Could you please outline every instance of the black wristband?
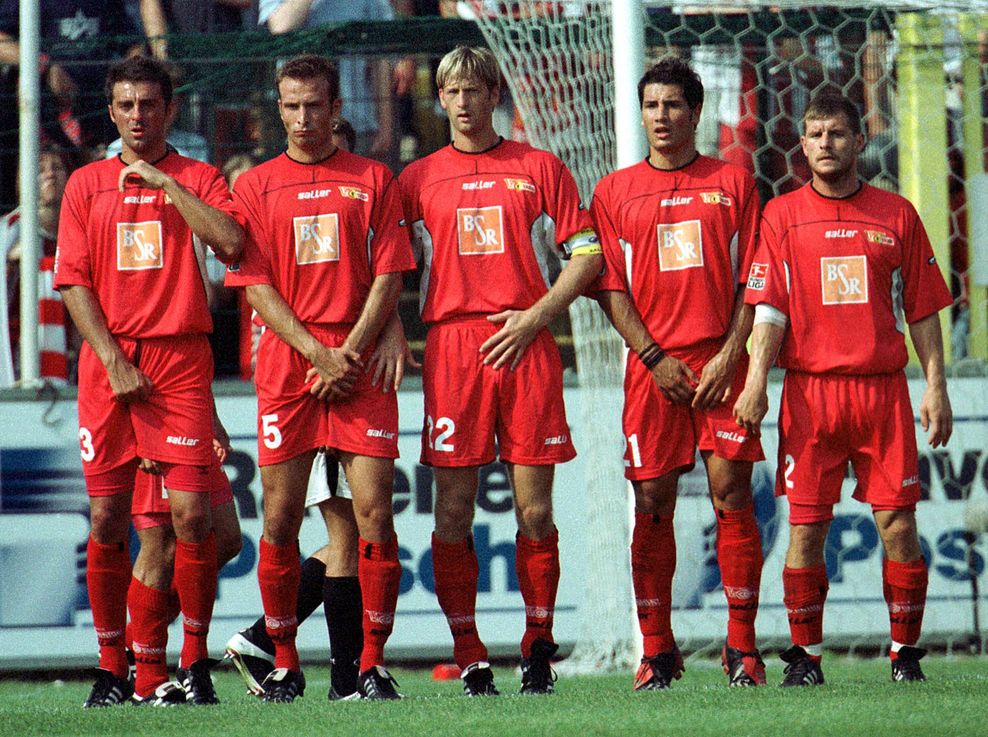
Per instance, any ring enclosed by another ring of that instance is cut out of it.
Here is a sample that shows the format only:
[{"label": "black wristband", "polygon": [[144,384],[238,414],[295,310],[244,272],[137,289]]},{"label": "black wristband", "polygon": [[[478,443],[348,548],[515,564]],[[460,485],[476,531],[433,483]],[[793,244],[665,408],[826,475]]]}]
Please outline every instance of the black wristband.
[{"label": "black wristband", "polygon": [[664,351],[657,343],[653,342],[638,352],[639,359],[646,368],[650,370],[660,362],[666,355]]}]

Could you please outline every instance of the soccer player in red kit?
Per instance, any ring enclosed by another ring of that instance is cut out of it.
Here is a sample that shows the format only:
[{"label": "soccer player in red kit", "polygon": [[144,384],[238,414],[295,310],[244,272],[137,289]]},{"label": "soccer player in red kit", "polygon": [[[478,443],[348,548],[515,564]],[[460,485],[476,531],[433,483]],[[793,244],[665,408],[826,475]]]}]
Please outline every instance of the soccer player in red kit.
[{"label": "soccer player in red kit", "polygon": [[384,666],[384,645],[392,630],[401,572],[392,515],[394,460],[397,456],[398,413],[395,392],[382,392],[364,370],[380,333],[394,311],[401,286],[401,272],[415,267],[405,228],[396,183],[386,166],[337,148],[332,141],[332,122],[341,107],[337,69],[322,57],[306,55],[288,61],[278,70],[279,111],[288,136],[287,152],[239,176],[233,197],[249,237],[242,262],[227,272],[227,285],[246,287],[247,298],[267,327],[259,343],[255,382],[258,398],[258,460],[262,476],[264,515],[258,573],[267,630],[275,646],[275,667],[262,684],[266,701],[288,702],[303,694],[305,685],[295,645],[300,568],[298,534],[304,512],[307,484],[317,448],[336,450],[351,486],[359,537],[358,575],[363,605],[363,637],[357,689],[363,698],[397,699],[394,681]]},{"label": "soccer player in red kit", "polygon": [[[206,335],[213,328],[192,242],[196,235],[226,261],[237,258],[243,246],[243,231],[232,216],[231,200],[220,173],[215,168],[178,155],[168,148],[164,134],[172,100],[171,78],[159,63],[139,56],[111,67],[106,84],[109,113],[123,141],[122,153],[116,158],[95,162],[76,171],[68,181],[60,217],[55,284],[84,340],[79,367],[79,438],[93,526],[87,548],[87,586],[100,648],[100,670],[86,706],[110,706],[131,694],[124,640],[131,567],[127,543],[135,474],[139,456],[158,462],[171,495],[172,520],[177,539],[174,579],[186,631],[197,645],[184,652],[180,666],[187,669],[207,658],[206,639],[216,588],[216,542],[211,530],[209,468],[212,463],[212,357]],[[153,682],[133,695],[137,701],[155,702]],[[136,623],[135,638],[141,637],[140,623]]]},{"label": "soccer player in red kit", "polygon": [[[573,177],[557,157],[524,144],[502,140],[492,126],[492,114],[500,94],[500,74],[494,56],[486,49],[459,47],[442,58],[437,73],[438,96],[452,126],[452,144],[408,166],[400,176],[407,220],[422,267],[421,318],[429,326],[422,374],[425,402],[422,462],[433,466],[436,481],[435,528],[432,545],[436,592],[454,638],[454,655],[468,695],[497,695],[486,651],[475,624],[478,564],[471,534],[479,467],[495,458],[495,436],[513,489],[519,531],[516,540],[516,568],[526,611],[526,627],[522,643],[522,693],[552,693],[554,677],[549,662],[557,647],[552,637],[553,612],[559,576],[558,537],[552,514],[553,465],[575,457],[562,400],[562,370],[559,352],[546,325],[575,299],[600,272],[603,258],[587,212],[583,211]],[[551,287],[546,260],[562,256],[570,261]]]},{"label": "soccer player in red kit", "polygon": [[951,295],[936,263],[926,232],[913,206],[901,196],[870,186],[857,178],[857,160],[865,144],[859,111],[848,99],[829,92],[812,100],[803,117],[802,147],[813,175],[810,184],[771,201],[764,210],[757,253],[748,275],[746,301],[756,307],[752,340],[752,356],[744,389],[733,408],[739,426],[756,433],[767,410],[767,373],[774,359],[786,370],[779,419],[779,447],[776,492],[789,498],[790,539],[783,573],[784,595],[793,646],[781,655],[786,664],[783,687],[822,684],[823,613],[828,584],[823,548],[849,460],[858,482],[853,497],[870,505],[884,547],[883,588],[891,622],[891,670],[893,681],[925,681],[919,662],[925,651],[917,647],[926,599],[927,572],[916,527],[915,506],[920,496],[917,447],[904,367],[908,359],[904,337],[907,326],[928,384],[918,410],[932,448],[946,444],[952,432],[952,414],[945,381],[939,310],[951,305]]},{"label": "soccer player in red kit", "polygon": [[631,551],[633,580],[644,655],[634,683],[635,690],[663,689],[682,676],[683,662],[670,624],[672,583],[677,558],[673,521],[679,476],[694,466],[697,448],[705,465],[717,524],[717,556],[728,607],[727,639],[721,655],[731,686],[752,686],[765,683],[764,666],[756,648],[755,625],[763,554],[751,496],[752,463],[763,458],[759,440],[735,426],[727,399],[742,388],[747,360],[745,345],[751,327],[752,308],[745,307],[743,279],[754,251],[759,207],[753,179],[743,168],[698,154],[694,137],[703,105],[703,82],[685,61],[668,56],[649,69],[637,86],[650,153],[644,161],[606,176],[596,187],[591,210],[605,253],[607,271],[598,283],[600,304],[629,347],[624,387],[625,468],[635,492],[635,521]]}]

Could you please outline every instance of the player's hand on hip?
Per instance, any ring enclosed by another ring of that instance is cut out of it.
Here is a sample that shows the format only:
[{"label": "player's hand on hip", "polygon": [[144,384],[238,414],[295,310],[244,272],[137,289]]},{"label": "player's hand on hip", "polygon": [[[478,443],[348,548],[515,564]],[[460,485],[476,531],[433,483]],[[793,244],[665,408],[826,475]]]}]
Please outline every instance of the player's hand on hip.
[{"label": "player's hand on hip", "polygon": [[952,409],[945,385],[927,386],[920,404],[919,413],[922,429],[928,433],[928,444],[934,448],[946,445],[952,433],[953,426]]},{"label": "player's hand on hip", "polygon": [[760,435],[760,425],[768,410],[768,402],[767,393],[753,388],[746,387],[739,395],[733,409],[733,415],[738,426],[742,427],[754,436]]},{"label": "player's hand on hip", "polygon": [[122,193],[127,185],[159,190],[164,188],[166,184],[171,178],[144,160],[138,160],[122,169],[118,178],[118,190]]},{"label": "player's hand on hip", "polygon": [[485,355],[483,363],[497,369],[510,364],[510,370],[515,369],[520,362],[525,350],[533,341],[544,325],[529,311],[508,310],[486,317],[491,323],[504,323],[499,331],[484,342],[479,351]]},{"label": "player's hand on hip", "polygon": [[684,362],[672,356],[667,355],[651,369],[653,379],[665,397],[675,403],[690,403],[695,395],[698,378],[694,371]]},{"label": "player's hand on hip", "polygon": [[707,362],[702,371],[692,403],[692,407],[704,410],[710,410],[727,401],[730,396],[732,388],[732,380],[735,366],[723,352],[719,352]]},{"label": "player's hand on hip", "polygon": [[118,361],[107,368],[108,379],[115,399],[122,402],[139,401],[146,399],[152,392],[154,387],[149,377],[132,364],[126,361]]}]

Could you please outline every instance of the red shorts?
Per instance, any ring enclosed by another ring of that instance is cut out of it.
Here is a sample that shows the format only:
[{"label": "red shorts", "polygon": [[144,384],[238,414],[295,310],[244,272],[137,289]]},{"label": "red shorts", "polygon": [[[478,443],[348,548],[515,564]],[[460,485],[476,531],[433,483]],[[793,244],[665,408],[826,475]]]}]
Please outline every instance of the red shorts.
[{"label": "red shorts", "polygon": [[432,327],[427,336],[423,369],[425,412],[421,460],[424,464],[443,467],[467,467],[487,464],[495,458],[495,435],[500,457],[505,462],[523,465],[549,465],[569,461],[576,456],[566,419],[562,390],[562,365],[558,349],[550,332],[543,329],[524,352],[522,360],[514,371],[506,367],[497,370],[485,365],[479,347],[502,327],[482,318],[438,324]]},{"label": "red shorts", "polygon": [[135,340],[124,338],[116,339],[126,355],[155,385],[151,395],[144,401],[122,402],[114,399],[106,370],[86,342],[80,353],[78,404],[80,448],[85,476],[98,476],[127,463],[138,456],[181,466],[208,466],[212,461],[212,394],[213,358],[205,335],[187,335]]},{"label": "red shorts", "polygon": [[[132,504],[132,519],[135,529],[139,530],[171,524],[172,520],[167,487],[164,475],[153,474],[137,471]],[[233,501],[232,487],[220,464],[216,462],[209,469],[209,484],[210,506],[214,508],[222,504]]]},{"label": "red shorts", "polygon": [[781,403],[779,426],[780,435],[776,493],[787,496],[790,504],[790,523],[803,524],[832,520],[832,506],[840,500],[842,484],[850,461],[857,479],[854,498],[872,505],[875,510],[913,510],[920,496],[917,447],[907,381],[904,373],[861,376],[807,374],[791,371],[786,374]]},{"label": "red shorts", "polygon": [[[693,408],[688,404],[673,403],[662,394],[649,371],[636,356],[629,354],[625,379],[625,405],[623,415],[623,428],[625,439],[625,476],[630,480],[646,480],[658,478],[678,469],[688,470],[694,466],[697,448],[730,461],[753,462],[764,459],[760,441],[738,426],[732,415],[732,400],[707,411]],[[694,347],[678,350],[671,354],[683,361],[700,377],[704,365],[721,349],[721,341],[711,341]],[[743,388],[749,359],[745,356],[738,362],[732,382],[731,399],[736,398]]]},{"label": "red shorts", "polygon": [[[304,379],[311,365],[304,357],[280,339],[273,330],[264,330],[259,343],[255,381],[258,403],[258,466],[280,463],[323,446],[345,452],[371,457],[398,458],[398,413],[396,393],[373,386],[370,373],[362,372],[350,397],[343,401],[324,402],[308,394],[312,383]],[[351,326],[327,327],[307,325],[307,329],[324,345],[335,347],[343,345]],[[375,347],[370,346],[363,355],[365,365]]]}]

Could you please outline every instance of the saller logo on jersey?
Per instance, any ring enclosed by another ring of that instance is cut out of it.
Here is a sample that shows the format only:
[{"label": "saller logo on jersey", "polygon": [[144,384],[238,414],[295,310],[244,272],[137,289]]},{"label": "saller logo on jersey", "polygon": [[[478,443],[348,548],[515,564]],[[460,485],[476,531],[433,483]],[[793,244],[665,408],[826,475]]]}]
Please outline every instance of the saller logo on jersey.
[{"label": "saller logo on jersey", "polygon": [[731,198],[722,192],[716,191],[718,192],[701,192],[700,196],[703,202],[707,204],[720,204],[726,206],[730,206],[732,202]]},{"label": "saller logo on jersey", "polygon": [[858,256],[834,257],[821,257],[822,297],[823,305],[859,303],[868,303],[867,278],[867,261],[864,255]]},{"label": "saller logo on jersey", "polygon": [[459,255],[478,255],[504,253],[502,206],[497,206],[478,208],[457,208],[458,245]]},{"label": "saller logo on jersey", "polygon": [[506,186],[509,190],[523,192],[535,193],[537,190],[534,184],[525,180],[509,178],[504,180]]},{"label": "saller logo on jersey", "polygon": [[161,223],[157,221],[147,221],[136,223],[117,223],[117,270],[140,270],[159,269],[163,268],[162,237]]},{"label": "saller logo on jersey", "polygon": [[660,271],[672,271],[700,267],[704,264],[703,260],[701,226],[699,219],[672,224],[657,224],[657,231]]},{"label": "saller logo on jersey", "polygon": [[295,241],[296,261],[298,265],[306,265],[339,260],[339,238],[338,215],[334,213],[311,216],[302,216],[293,218]]},{"label": "saller logo on jersey", "polygon": [[768,264],[753,262],[750,269],[746,287],[753,290],[764,290],[768,269]]},{"label": "saller logo on jersey", "polygon": [[340,186],[339,188],[341,196],[345,198],[354,199],[366,202],[369,201],[369,194],[358,188],[346,186]]}]

